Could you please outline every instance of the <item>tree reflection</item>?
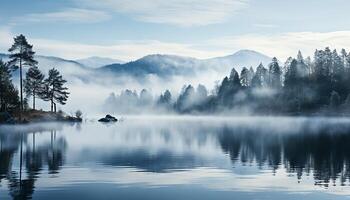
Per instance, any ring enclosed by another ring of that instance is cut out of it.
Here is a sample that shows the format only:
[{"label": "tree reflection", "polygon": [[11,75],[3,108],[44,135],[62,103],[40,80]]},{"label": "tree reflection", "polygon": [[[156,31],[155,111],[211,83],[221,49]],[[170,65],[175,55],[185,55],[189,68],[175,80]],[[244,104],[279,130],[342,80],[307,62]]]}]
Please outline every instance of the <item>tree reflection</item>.
[{"label": "tree reflection", "polygon": [[[56,131],[52,130],[51,133],[52,136],[50,141],[39,145],[36,144],[36,133],[29,134],[19,133],[12,133],[8,134],[4,133],[0,133],[0,142],[1,146],[0,151],[0,181],[5,178],[8,182],[9,192],[13,199],[31,199],[35,188],[35,183],[40,173],[46,173],[42,170],[47,166],[49,173],[57,173],[64,162],[64,154],[66,147],[66,142],[64,138],[57,139],[54,136]],[[14,166],[16,162],[20,166]],[[31,148],[29,145],[31,142]],[[30,143],[30,138],[32,139]]]},{"label": "tree reflection", "polygon": [[257,132],[247,129],[230,129],[226,127],[220,131],[219,137],[219,141],[223,151],[229,154],[233,164],[239,160],[243,165],[254,161],[260,166],[266,165],[274,171],[283,165],[288,173],[296,174],[297,178],[301,180],[304,174],[309,175],[312,171],[316,186],[317,185],[328,187],[331,183],[336,186],[338,178],[340,185],[345,185],[350,178],[350,134],[346,130],[350,129],[343,129],[337,132],[331,129],[323,129],[315,134],[305,126],[304,133],[292,134],[285,133],[279,134],[278,132],[266,134]]}]

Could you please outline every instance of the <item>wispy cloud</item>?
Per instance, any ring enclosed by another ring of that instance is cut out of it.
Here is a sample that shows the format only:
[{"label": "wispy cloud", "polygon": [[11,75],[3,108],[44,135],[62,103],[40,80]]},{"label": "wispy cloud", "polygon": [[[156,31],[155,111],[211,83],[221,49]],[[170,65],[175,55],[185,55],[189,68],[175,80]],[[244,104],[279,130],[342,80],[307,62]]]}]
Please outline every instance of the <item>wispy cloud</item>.
[{"label": "wispy cloud", "polygon": [[20,24],[26,22],[40,23],[43,22],[56,22],[79,23],[94,23],[104,21],[110,19],[111,17],[107,12],[96,10],[87,9],[73,8],[68,8],[63,10],[54,12],[35,13],[26,15],[25,16],[17,17],[13,19],[12,24]]},{"label": "wispy cloud", "polygon": [[[183,44],[179,43],[163,42],[155,40],[135,40],[131,41],[123,40],[114,41],[111,45],[100,45],[71,42],[39,38],[29,38],[28,39],[30,43],[34,45],[34,50],[39,54],[43,55],[56,56],[69,59],[75,59],[84,58],[92,56],[110,57],[127,61],[137,59],[149,54],[166,54],[187,55],[197,57],[208,57],[208,52],[196,49],[191,47],[191,44]],[[10,29],[0,28],[0,51],[5,53],[13,41],[13,37],[17,34],[10,32]]]},{"label": "wispy cloud", "polygon": [[269,24],[260,23],[256,24],[253,24],[254,27],[261,28],[275,28],[279,27],[275,24]]},{"label": "wispy cloud", "polygon": [[140,0],[136,1],[124,0],[106,0],[102,1],[88,0],[73,0],[79,2],[79,5],[84,5],[88,7],[96,7],[105,9],[114,12],[127,15],[136,20],[145,22],[158,23],[171,24],[183,26],[196,26],[212,24],[224,22],[230,19],[237,12],[246,6],[249,0]]},{"label": "wispy cloud", "polygon": [[231,49],[230,46],[233,46],[237,48],[244,48],[253,49],[264,53],[270,56],[275,56],[283,60],[290,56],[296,56],[298,50],[301,50],[305,55],[312,56],[316,48],[317,49],[322,49],[328,46],[332,48],[340,49],[343,48],[350,50],[350,31],[336,31],[332,32],[294,32],[277,34],[269,35],[258,35],[252,34],[239,36],[235,36],[230,38],[215,39],[209,42],[212,48],[216,47],[223,51],[227,51]]},{"label": "wispy cloud", "polygon": [[[339,31],[335,32],[300,32],[286,33],[271,35],[256,35],[252,34],[222,38],[215,38],[211,40],[207,40],[196,43],[182,43],[168,42],[153,40],[130,40],[116,41],[110,45],[98,45],[78,43],[38,38],[28,38],[33,45],[38,54],[56,56],[71,59],[83,58],[93,56],[99,56],[108,57],[125,60],[125,61],[134,60],[149,54],[171,54],[201,58],[207,58],[231,54],[242,49],[252,49],[271,56],[275,56],[283,61],[290,56],[295,56],[298,50],[302,51],[305,56],[312,56],[316,49],[321,49],[327,46],[339,49],[344,48],[350,51],[350,31]],[[0,52],[6,52],[12,42],[12,37],[16,35],[8,28],[0,28]]]}]

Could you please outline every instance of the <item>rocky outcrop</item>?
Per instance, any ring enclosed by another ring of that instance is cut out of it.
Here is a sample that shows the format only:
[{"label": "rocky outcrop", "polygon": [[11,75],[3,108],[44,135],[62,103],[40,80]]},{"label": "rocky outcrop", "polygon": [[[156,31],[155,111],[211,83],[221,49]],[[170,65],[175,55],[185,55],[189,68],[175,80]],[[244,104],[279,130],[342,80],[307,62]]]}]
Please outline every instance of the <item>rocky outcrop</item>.
[{"label": "rocky outcrop", "polygon": [[100,122],[108,123],[113,122],[117,122],[118,120],[118,119],[110,115],[106,115],[105,117],[98,120]]}]

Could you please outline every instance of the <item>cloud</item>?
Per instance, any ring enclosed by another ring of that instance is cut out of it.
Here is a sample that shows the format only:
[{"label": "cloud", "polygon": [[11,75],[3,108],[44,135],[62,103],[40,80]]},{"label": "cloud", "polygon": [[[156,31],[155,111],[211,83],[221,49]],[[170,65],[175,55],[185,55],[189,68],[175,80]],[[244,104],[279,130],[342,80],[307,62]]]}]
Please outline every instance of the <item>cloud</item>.
[{"label": "cloud", "polygon": [[350,31],[337,31],[333,32],[295,32],[285,33],[270,35],[257,35],[253,34],[217,39],[210,41],[208,45],[216,46],[216,48],[219,48],[224,51],[232,50],[231,46],[241,49],[253,49],[257,51],[262,52],[270,56],[275,56],[280,59],[283,60],[287,59],[290,56],[296,56],[298,50],[302,51],[304,55],[313,56],[315,49],[322,49],[326,47],[335,48],[339,50],[343,48],[350,50]]},{"label": "cloud", "polygon": [[44,39],[32,39],[31,41],[35,46],[39,54],[51,55],[71,59],[84,58],[92,56],[97,56],[115,58],[128,61],[129,60],[134,60],[149,54],[166,54],[185,55],[189,55],[197,57],[206,57],[209,53],[199,50],[191,49],[191,45],[185,44],[162,42],[155,40],[129,41],[118,41],[111,45],[106,46],[102,45],[95,45],[85,44],[70,42],[50,40]]},{"label": "cloud", "polygon": [[[197,57],[206,57],[207,53],[203,51],[191,48],[191,44],[185,44],[162,42],[155,40],[129,41],[125,40],[115,42],[111,45],[102,45],[86,44],[66,41],[52,40],[51,39],[35,38],[28,37],[28,42],[34,45],[34,50],[40,55],[55,56],[70,59],[75,59],[84,58],[92,56],[110,57],[127,61],[137,59],[149,54],[166,54],[189,55]],[[6,53],[8,48],[10,47],[13,41],[13,37],[18,33],[13,33],[9,27],[0,27],[0,53]]]},{"label": "cloud", "polygon": [[262,24],[264,23],[260,24],[262,23],[256,23],[258,24],[253,24],[254,27],[259,28],[276,28],[279,27],[275,24]]},{"label": "cloud", "polygon": [[20,24],[26,22],[40,23],[41,22],[57,22],[80,23],[94,23],[104,21],[110,19],[111,17],[109,14],[103,11],[94,10],[88,9],[68,8],[63,10],[55,12],[37,13],[30,14],[23,16],[15,18],[12,22],[12,25]]},{"label": "cloud", "polygon": [[220,23],[227,21],[236,13],[247,5],[248,0],[140,0],[136,1],[124,0],[106,0],[102,1],[88,0],[73,0],[79,3],[79,5],[84,5],[88,7],[97,7],[101,8],[129,16],[136,20],[153,23],[170,24],[184,26],[196,26]]},{"label": "cloud", "polygon": [[[83,58],[93,56],[99,56],[119,59],[127,61],[134,60],[149,54],[170,54],[194,57],[199,58],[207,58],[231,54],[242,49],[251,49],[265,54],[272,57],[275,56],[282,61],[286,60],[290,56],[296,56],[298,50],[301,50],[305,56],[313,56],[315,49],[322,49],[328,46],[339,49],[344,48],[350,51],[350,31],[339,31],[335,32],[301,32],[285,33],[270,35],[261,35],[251,34],[220,38],[215,38],[208,40],[201,41],[197,43],[183,43],[167,42],[155,40],[118,40],[110,45],[101,45],[85,44],[66,41],[62,41],[38,38],[28,38],[29,42],[34,44],[34,48],[38,54],[56,56],[71,59]],[[0,28],[0,52],[6,52],[10,46],[15,35],[8,27]]]}]

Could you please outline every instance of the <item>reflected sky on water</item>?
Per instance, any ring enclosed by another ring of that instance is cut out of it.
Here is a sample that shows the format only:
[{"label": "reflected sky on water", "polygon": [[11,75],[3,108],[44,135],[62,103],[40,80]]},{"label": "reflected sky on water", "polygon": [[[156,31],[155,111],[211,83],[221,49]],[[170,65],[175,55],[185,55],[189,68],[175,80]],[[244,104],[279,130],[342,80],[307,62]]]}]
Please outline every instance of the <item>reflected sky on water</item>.
[{"label": "reflected sky on water", "polygon": [[342,118],[320,118],[254,117],[230,118],[198,117],[137,118],[131,117],[119,123],[108,125],[95,122],[88,122],[81,124],[38,124],[18,126],[0,126],[0,199],[76,199],[77,197],[87,199],[153,199],[157,198],[168,199],[343,199],[350,195],[350,119]]}]

